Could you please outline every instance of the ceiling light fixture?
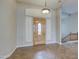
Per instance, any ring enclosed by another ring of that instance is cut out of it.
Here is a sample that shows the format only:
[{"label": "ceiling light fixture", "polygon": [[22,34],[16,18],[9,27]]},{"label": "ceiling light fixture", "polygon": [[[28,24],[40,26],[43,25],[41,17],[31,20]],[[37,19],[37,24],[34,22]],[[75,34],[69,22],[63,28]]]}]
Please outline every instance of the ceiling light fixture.
[{"label": "ceiling light fixture", "polygon": [[45,6],[42,10],[43,15],[44,14],[46,14],[50,13],[50,9],[46,7],[48,6],[47,5],[46,0],[45,1]]}]

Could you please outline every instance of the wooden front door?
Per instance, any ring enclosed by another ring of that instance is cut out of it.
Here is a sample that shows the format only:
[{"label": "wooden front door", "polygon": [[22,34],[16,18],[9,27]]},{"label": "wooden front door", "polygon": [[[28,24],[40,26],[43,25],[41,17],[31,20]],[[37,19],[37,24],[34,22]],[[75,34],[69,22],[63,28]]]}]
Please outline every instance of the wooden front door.
[{"label": "wooden front door", "polygon": [[36,18],[36,16],[33,20],[33,43],[34,45],[45,44],[46,40],[46,19],[44,18]]}]

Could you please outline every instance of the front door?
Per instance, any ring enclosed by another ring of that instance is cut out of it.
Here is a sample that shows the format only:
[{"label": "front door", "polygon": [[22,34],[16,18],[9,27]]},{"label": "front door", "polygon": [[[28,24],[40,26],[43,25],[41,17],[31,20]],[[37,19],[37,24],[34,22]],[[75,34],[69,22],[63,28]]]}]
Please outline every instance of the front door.
[{"label": "front door", "polygon": [[40,18],[34,17],[33,22],[33,43],[34,45],[45,44],[46,38],[46,19],[44,18]]}]

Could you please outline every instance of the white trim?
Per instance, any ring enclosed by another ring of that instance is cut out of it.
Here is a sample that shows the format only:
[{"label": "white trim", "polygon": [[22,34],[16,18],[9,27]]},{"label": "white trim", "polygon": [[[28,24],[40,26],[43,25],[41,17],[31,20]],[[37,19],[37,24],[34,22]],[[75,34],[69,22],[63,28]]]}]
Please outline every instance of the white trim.
[{"label": "white trim", "polygon": [[59,43],[61,46],[62,44],[61,39]]},{"label": "white trim", "polygon": [[[0,59],[5,59],[11,56],[16,49],[16,48],[23,47],[34,46],[31,44],[29,45],[19,45],[18,47],[18,44],[14,50],[13,48],[13,51],[7,55],[2,57],[0,57]],[[46,42],[46,44],[54,44],[58,42],[47,41],[49,42]],[[60,44],[59,42],[58,44]]]},{"label": "white trim", "polygon": [[11,56],[16,49],[17,48],[13,49],[14,50],[10,53],[4,56],[0,57],[0,59],[5,59]]},{"label": "white trim", "polygon": [[62,45],[62,42],[56,42],[57,44]]},{"label": "white trim", "polygon": [[58,42],[54,41],[48,40],[47,42],[46,40],[46,44],[54,44]]},{"label": "white trim", "polygon": [[14,50],[10,53],[4,56],[1,56],[0,59],[5,59],[11,56],[16,49],[20,47],[24,47],[33,46],[33,44],[28,44],[30,45],[17,45],[15,49],[12,49]]},{"label": "white trim", "polygon": [[24,47],[33,46],[32,42],[31,44],[23,45],[17,45],[16,48]]}]

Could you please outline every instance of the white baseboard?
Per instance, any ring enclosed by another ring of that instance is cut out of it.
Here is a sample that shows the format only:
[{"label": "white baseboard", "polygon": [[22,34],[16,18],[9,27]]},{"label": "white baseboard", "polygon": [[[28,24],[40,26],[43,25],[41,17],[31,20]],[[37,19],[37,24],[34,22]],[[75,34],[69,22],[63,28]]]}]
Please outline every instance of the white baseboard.
[{"label": "white baseboard", "polygon": [[[7,55],[2,57],[0,57],[0,59],[5,59],[11,56],[12,54],[16,49],[17,48],[22,47],[33,46],[33,44],[28,44],[26,45],[17,45],[15,49],[13,49],[13,51]],[[46,44],[54,44],[58,42],[55,41],[47,41]],[[57,43],[60,44],[62,43]]]},{"label": "white baseboard", "polygon": [[11,56],[16,49],[17,48],[22,47],[33,46],[33,44],[30,44],[26,45],[17,45],[15,49],[13,49],[13,51],[6,55],[5,56],[1,56],[0,59],[5,59]]},{"label": "white baseboard", "polygon": [[54,44],[58,42],[55,41],[46,41],[46,44]]},{"label": "white baseboard", "polygon": [[17,45],[16,48],[24,47],[33,46],[33,44],[31,43],[29,44]]},{"label": "white baseboard", "polygon": [[17,48],[13,49],[13,51],[6,55],[1,57],[0,59],[5,59],[11,56],[16,49]]},{"label": "white baseboard", "polygon": [[62,45],[62,42],[57,42],[57,44]]},{"label": "white baseboard", "polygon": [[[29,44],[17,45],[16,48],[24,47],[33,46],[33,43],[29,43]],[[55,41],[46,41],[46,44],[54,44],[58,42]]]}]

